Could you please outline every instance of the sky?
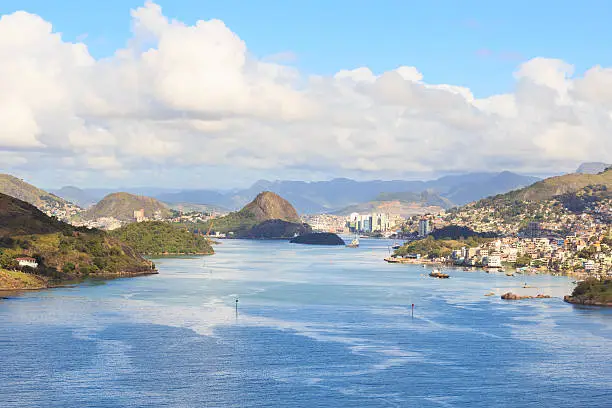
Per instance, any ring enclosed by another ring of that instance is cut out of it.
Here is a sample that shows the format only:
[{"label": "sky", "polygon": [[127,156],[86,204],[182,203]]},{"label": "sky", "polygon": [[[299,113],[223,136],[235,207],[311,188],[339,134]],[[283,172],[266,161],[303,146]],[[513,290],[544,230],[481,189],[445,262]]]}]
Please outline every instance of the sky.
[{"label": "sky", "polygon": [[581,161],[612,161],[612,81],[611,8],[606,1],[540,1],[491,2],[487,1],[307,1],[134,1],[76,2],[65,0],[4,0],[0,2],[0,131],[0,171],[15,174],[41,186],[77,185],[86,187],[149,186],[196,188],[239,188],[261,178],[316,180],[346,177],[361,179],[416,179],[461,172],[506,170],[541,175],[572,171]]}]

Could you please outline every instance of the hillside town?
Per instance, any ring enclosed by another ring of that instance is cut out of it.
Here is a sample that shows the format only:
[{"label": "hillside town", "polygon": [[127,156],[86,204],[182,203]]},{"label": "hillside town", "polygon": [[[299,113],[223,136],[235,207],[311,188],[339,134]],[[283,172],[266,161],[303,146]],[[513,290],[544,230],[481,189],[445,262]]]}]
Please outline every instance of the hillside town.
[{"label": "hillside town", "polygon": [[536,203],[526,202],[514,203],[514,208],[510,207],[502,208],[474,203],[459,209],[439,214],[432,214],[407,220],[404,229],[415,230],[420,238],[424,238],[433,231],[451,226],[468,228],[477,234],[493,234],[499,237],[471,247],[467,246],[456,248],[445,256],[430,253],[420,254],[407,254],[412,258],[424,257],[430,260],[458,265],[495,268],[512,267],[518,270],[547,271],[555,273],[569,273],[583,275],[612,275],[612,201],[608,198],[594,201],[576,211],[571,211],[556,198]]}]

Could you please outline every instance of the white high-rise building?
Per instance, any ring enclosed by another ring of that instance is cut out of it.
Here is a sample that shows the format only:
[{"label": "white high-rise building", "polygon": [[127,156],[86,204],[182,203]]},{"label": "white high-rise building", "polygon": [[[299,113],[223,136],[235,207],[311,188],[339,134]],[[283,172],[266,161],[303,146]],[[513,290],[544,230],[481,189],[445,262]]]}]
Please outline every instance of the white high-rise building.
[{"label": "white high-rise building", "polygon": [[430,224],[428,219],[422,219],[420,220],[419,221],[418,232],[419,236],[424,237],[428,235],[431,231]]}]

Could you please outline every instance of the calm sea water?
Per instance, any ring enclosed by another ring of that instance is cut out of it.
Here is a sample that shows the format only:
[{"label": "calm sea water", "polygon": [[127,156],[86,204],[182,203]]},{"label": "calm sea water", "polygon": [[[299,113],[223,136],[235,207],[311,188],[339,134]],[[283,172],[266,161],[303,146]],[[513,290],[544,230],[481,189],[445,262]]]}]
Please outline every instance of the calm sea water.
[{"label": "calm sea water", "polygon": [[[160,275],[89,283],[73,287],[16,295],[0,301],[0,406],[5,407],[492,407],[607,407],[612,406],[612,310],[573,307],[560,299],[573,288],[569,278],[546,276],[512,277],[481,272],[450,271],[451,279],[438,280],[427,277],[428,268],[406,265],[390,265],[382,261],[388,250],[386,241],[363,240],[360,249],[302,246],[281,242],[223,241],[213,257],[157,259]],[[553,299],[507,302],[483,294],[493,291],[499,295],[510,289],[516,292],[553,294]],[[526,282],[537,289],[519,289]]]}]

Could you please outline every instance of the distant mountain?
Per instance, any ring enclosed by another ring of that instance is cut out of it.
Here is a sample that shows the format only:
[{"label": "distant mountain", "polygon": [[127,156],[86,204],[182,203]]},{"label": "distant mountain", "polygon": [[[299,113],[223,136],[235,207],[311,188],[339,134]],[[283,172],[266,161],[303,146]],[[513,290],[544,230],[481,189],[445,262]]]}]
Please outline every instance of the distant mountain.
[{"label": "distant mountain", "polygon": [[426,191],[438,194],[441,198],[449,200],[454,204],[461,205],[488,196],[505,192],[526,186],[540,179],[508,172],[502,173],[477,173],[448,176],[429,181],[404,181],[400,180],[388,181],[377,180],[369,181],[359,181],[343,178],[339,178],[328,181],[311,182],[297,181],[272,181],[260,180],[249,188],[228,193],[223,193],[210,190],[187,190],[179,192],[162,194],[155,196],[162,201],[174,203],[178,202],[213,205],[235,210],[245,205],[263,189],[280,195],[291,202],[300,214],[332,212],[354,205],[379,200],[381,194],[406,193],[420,193]]},{"label": "distant mountain", "polygon": [[532,184],[540,180],[540,178],[529,176],[520,175],[512,172],[505,171],[500,173],[477,173],[460,176],[447,176],[432,182],[430,187],[452,202],[457,205],[461,205],[478,200],[482,198],[518,189]]},{"label": "distant mountain", "polygon": [[612,168],[598,174],[580,174],[576,173],[548,178],[535,183],[527,187],[504,194],[493,198],[499,198],[507,200],[540,201],[549,199],[563,194],[575,192],[591,185],[595,185],[604,186],[608,189],[612,189]]},{"label": "distant mountain", "polygon": [[44,211],[51,206],[64,206],[68,204],[66,200],[32,185],[20,179],[8,174],[0,174],[0,192],[31,204]]},{"label": "distant mountain", "polygon": [[230,213],[226,216],[214,219],[205,224],[202,229],[210,228],[216,232],[227,233],[233,233],[233,237],[270,239],[275,238],[288,238],[298,234],[310,232],[310,228],[302,223],[294,207],[286,200],[273,192],[265,191],[257,195],[253,201],[249,203],[239,211]]},{"label": "distant mountain", "polygon": [[187,203],[165,203],[172,209],[177,211],[188,212],[194,211],[201,212],[209,212],[207,213],[213,212],[226,213],[230,211],[228,209],[220,206],[212,205],[201,204]]},{"label": "distant mountain", "polygon": [[72,186],[66,186],[57,190],[53,190],[52,193],[58,196],[83,208],[86,208],[96,203],[98,200],[97,196],[79,188]]},{"label": "distant mountain", "polygon": [[425,191],[418,193],[412,192],[390,193],[383,193],[379,194],[376,200],[381,201],[391,201],[396,200],[407,203],[417,203],[423,206],[437,206],[446,209],[454,206],[454,203],[450,200],[433,191]]},{"label": "distant mountain", "polygon": [[86,220],[92,220],[103,217],[112,217],[127,222],[134,221],[134,212],[144,208],[145,217],[152,218],[157,214],[163,217],[169,216],[171,212],[167,205],[162,203],[154,198],[143,196],[139,196],[123,192],[109,194],[99,202],[81,214],[81,217]]},{"label": "distant mountain", "polygon": [[381,193],[374,200],[349,206],[332,213],[336,215],[346,216],[354,212],[359,213],[385,213],[407,217],[427,213],[435,213],[453,206],[453,203],[434,192],[426,191],[422,192]]},{"label": "distant mountain", "polygon": [[580,165],[576,171],[576,173],[587,174],[597,174],[602,172],[608,168],[612,166],[612,164],[608,164],[600,162],[587,162]]}]

